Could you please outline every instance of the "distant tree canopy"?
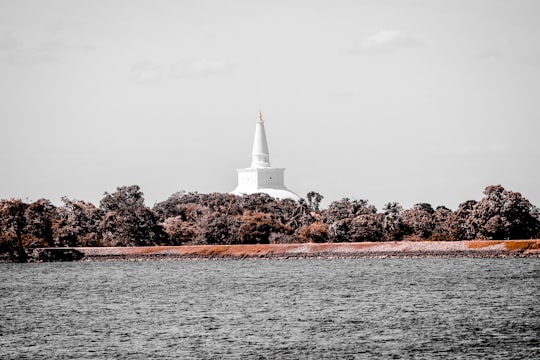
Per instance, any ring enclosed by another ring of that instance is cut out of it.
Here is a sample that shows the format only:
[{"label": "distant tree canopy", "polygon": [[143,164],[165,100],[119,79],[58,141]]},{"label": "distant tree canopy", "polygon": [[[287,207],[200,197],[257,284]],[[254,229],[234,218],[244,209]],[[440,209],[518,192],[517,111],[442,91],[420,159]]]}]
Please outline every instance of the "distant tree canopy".
[{"label": "distant tree canopy", "polygon": [[100,202],[100,209],[103,213],[103,217],[99,225],[99,230],[103,238],[103,242],[109,246],[132,246],[161,245],[167,243],[167,237],[162,225],[158,224],[157,215],[144,205],[144,197],[138,185],[124,187],[119,187],[115,193],[111,194],[105,193],[104,198]]},{"label": "distant tree canopy", "polygon": [[98,207],[85,201],[62,198],[63,205],[55,206],[44,198],[28,204],[16,199],[0,200],[0,257],[18,261],[26,261],[26,250],[39,247],[71,246],[125,246],[203,244],[247,244],[266,243],[390,241],[415,240],[522,239],[540,238],[540,211],[519,193],[505,190],[501,185],[487,186],[480,201],[471,200],[461,203],[455,212],[443,206],[433,207],[426,203],[417,203],[410,209],[405,209],[398,203],[387,203],[380,212],[366,200],[351,200],[347,198],[332,202],[327,209],[320,209],[321,194],[311,191],[301,201],[275,199],[265,194],[256,194],[240,196],[220,193],[205,194],[178,192],[149,208],[144,203],[144,197],[138,185],[119,187],[113,194],[105,193]]}]

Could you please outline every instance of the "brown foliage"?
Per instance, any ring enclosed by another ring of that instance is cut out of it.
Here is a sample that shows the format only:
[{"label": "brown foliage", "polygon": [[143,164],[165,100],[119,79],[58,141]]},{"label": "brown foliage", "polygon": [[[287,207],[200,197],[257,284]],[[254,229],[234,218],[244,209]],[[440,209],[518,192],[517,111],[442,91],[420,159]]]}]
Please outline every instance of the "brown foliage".
[{"label": "brown foliage", "polygon": [[328,229],[325,224],[319,221],[320,222],[315,222],[308,225],[302,226],[298,231],[298,236],[305,242],[309,242],[320,243],[328,241],[329,235]]},{"label": "brown foliage", "polygon": [[168,217],[163,224],[165,231],[169,236],[169,245],[180,245],[186,243],[192,243],[197,237],[199,232],[197,226],[193,223],[182,219],[182,216]]},{"label": "brown foliage", "polygon": [[274,219],[272,214],[259,212],[247,211],[242,215],[237,217],[240,224],[236,234],[239,244],[266,244],[270,243],[270,235],[274,232],[280,232],[284,230],[284,225]]},{"label": "brown foliage", "polygon": [[143,194],[138,186],[119,187],[113,194],[105,194],[98,207],[83,201],[64,199],[64,206],[56,207],[44,199],[28,204],[16,199],[0,200],[0,252],[13,259],[25,260],[25,248],[48,246],[122,246],[196,244],[254,244],[312,242],[346,242],[411,240],[447,241],[478,238],[489,239],[527,239],[540,235],[540,211],[519,193],[505,190],[501,185],[488,186],[484,192],[485,197],[478,202],[473,200],[462,203],[456,211],[440,206],[434,210],[429,203],[420,203],[407,210],[397,203],[388,203],[380,212],[366,200],[344,199],[332,202],[327,209],[319,210],[320,194],[309,192],[307,201],[277,200],[265,194],[239,196],[217,193],[205,194],[178,192],[151,209],[145,206]]},{"label": "brown foliage", "polygon": [[491,239],[526,239],[534,237],[538,234],[540,223],[538,213],[538,209],[535,207],[519,193],[505,190],[501,185],[487,186],[484,192],[485,197],[475,204],[471,212],[469,221],[475,229],[478,238]]}]

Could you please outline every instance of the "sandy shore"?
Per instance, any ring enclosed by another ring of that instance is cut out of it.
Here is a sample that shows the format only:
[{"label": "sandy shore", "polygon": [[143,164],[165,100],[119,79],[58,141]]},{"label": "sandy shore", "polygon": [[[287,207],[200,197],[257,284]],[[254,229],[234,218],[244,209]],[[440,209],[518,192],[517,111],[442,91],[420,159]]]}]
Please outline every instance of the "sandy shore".
[{"label": "sandy shore", "polygon": [[138,247],[97,247],[71,248],[84,254],[83,261],[132,260],[175,259],[216,259],[271,258],[287,259],[308,258],[405,258],[431,257],[435,258],[476,257],[494,258],[511,257],[540,257],[540,240],[513,240],[511,241],[466,241],[444,242],[373,242],[351,243],[326,243],[322,244],[306,243],[301,244],[239,245],[164,246]]}]

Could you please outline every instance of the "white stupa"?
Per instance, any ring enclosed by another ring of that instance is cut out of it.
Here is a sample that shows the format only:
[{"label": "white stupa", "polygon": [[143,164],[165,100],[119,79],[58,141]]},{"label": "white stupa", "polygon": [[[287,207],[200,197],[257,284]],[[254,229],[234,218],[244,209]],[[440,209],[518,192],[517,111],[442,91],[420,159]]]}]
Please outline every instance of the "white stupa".
[{"label": "white stupa", "polygon": [[277,199],[289,199],[298,200],[301,198],[296,194],[288,190],[284,184],[284,168],[274,168],[270,166],[269,153],[262,114],[259,112],[259,118],[256,124],[253,146],[251,167],[242,169],[237,169],[238,177],[238,185],[232,193],[236,195],[259,193],[265,193]]}]

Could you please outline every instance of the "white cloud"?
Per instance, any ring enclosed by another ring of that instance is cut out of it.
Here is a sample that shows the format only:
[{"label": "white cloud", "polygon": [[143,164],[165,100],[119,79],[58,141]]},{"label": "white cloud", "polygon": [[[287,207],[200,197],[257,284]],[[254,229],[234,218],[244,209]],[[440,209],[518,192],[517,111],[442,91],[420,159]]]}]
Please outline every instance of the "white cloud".
[{"label": "white cloud", "polygon": [[225,60],[208,59],[202,58],[204,59],[185,59],[177,61],[171,64],[170,69],[170,76],[174,78],[191,77],[195,77],[211,75],[225,73],[230,71],[234,68],[233,64]]},{"label": "white cloud", "polygon": [[55,55],[62,51],[91,51],[95,49],[91,46],[79,45],[69,45],[57,40],[51,40],[34,45],[21,43],[18,39],[14,37],[8,32],[4,32],[3,34],[0,34],[0,62],[12,65],[29,65],[44,64],[57,61],[59,60]]},{"label": "white cloud", "polygon": [[153,62],[148,61],[145,61],[134,64],[131,69],[132,79],[137,82],[146,83],[157,82],[162,80],[166,71],[163,65]]},{"label": "white cloud", "polygon": [[351,91],[347,91],[346,90],[342,91],[336,91],[329,93],[329,96],[333,97],[342,98],[347,97],[351,97],[355,96],[355,92]]},{"label": "white cloud", "polygon": [[13,65],[32,65],[45,64],[57,61],[55,57],[47,54],[43,54],[32,50],[22,49],[16,49],[5,53],[0,59],[2,63]]},{"label": "white cloud", "polygon": [[225,73],[231,71],[234,67],[231,62],[224,60],[213,60],[205,59],[184,59],[176,61],[172,63],[160,63],[149,61],[144,61],[134,64],[131,69],[132,77],[134,81],[144,83],[161,81],[167,78],[178,78],[199,77],[208,76]]},{"label": "white cloud", "polygon": [[421,42],[398,30],[381,30],[383,31],[364,37],[358,46],[351,50],[351,53],[372,52],[389,52],[394,51],[400,48],[417,47],[423,46]]},{"label": "white cloud", "polygon": [[49,53],[51,52],[72,51],[92,51],[96,49],[93,46],[89,45],[71,44],[67,44],[63,42],[56,40],[51,40],[40,43],[36,48],[37,51]]}]

